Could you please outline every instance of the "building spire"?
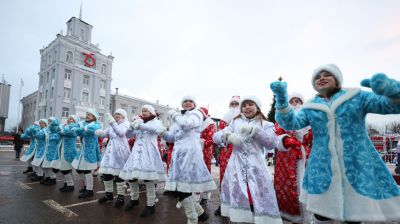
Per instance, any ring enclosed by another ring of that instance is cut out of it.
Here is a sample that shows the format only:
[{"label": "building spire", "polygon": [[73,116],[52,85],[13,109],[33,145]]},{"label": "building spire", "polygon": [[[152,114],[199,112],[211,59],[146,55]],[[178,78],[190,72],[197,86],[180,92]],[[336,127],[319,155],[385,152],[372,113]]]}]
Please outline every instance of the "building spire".
[{"label": "building spire", "polygon": [[81,0],[80,9],[79,15],[79,19],[82,20],[82,0]]}]

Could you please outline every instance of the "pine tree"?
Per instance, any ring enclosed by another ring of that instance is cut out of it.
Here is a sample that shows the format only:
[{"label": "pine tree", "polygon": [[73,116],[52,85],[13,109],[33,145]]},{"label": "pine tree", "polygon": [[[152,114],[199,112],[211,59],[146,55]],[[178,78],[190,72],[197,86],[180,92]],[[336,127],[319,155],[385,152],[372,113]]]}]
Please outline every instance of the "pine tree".
[{"label": "pine tree", "polygon": [[275,105],[276,103],[275,98],[275,94],[273,97],[273,101],[271,105],[270,111],[268,113],[267,118],[269,122],[275,123],[275,109],[276,111]]}]

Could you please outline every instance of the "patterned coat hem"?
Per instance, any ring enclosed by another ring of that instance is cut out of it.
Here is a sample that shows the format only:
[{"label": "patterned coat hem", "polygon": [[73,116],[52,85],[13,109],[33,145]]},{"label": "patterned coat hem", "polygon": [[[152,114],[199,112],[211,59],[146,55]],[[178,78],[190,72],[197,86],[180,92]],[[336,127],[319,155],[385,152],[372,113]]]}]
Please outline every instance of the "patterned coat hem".
[{"label": "patterned coat hem", "polygon": [[192,183],[174,182],[176,181],[172,182],[167,181],[166,184],[165,189],[171,191],[175,191],[191,193],[195,192],[198,193],[210,191],[215,190],[217,187],[214,181],[212,180],[210,180],[210,181],[202,183]]}]

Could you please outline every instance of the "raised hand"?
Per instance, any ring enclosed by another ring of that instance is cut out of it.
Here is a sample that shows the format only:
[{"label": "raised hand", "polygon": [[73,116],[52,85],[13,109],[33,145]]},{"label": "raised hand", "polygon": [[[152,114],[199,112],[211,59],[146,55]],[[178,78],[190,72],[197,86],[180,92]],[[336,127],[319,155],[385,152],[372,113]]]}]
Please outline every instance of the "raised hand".
[{"label": "raised hand", "polygon": [[361,81],[361,86],[367,87],[372,89],[373,92],[378,95],[383,95],[389,97],[400,97],[400,82],[393,79],[388,78],[385,74],[379,73],[372,76],[371,79],[365,79]]},{"label": "raised hand", "polygon": [[270,87],[273,92],[275,96],[275,100],[276,102],[275,106],[278,110],[287,108],[289,104],[288,105],[287,87],[287,83],[285,82],[277,81],[270,83]]}]

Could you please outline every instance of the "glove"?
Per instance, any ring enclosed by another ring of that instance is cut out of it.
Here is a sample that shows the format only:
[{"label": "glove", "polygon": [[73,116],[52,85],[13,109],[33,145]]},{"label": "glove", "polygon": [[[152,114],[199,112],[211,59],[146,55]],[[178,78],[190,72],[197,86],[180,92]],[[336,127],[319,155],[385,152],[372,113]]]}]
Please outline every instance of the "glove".
[{"label": "glove", "polygon": [[225,132],[224,134],[223,132],[222,138],[222,142],[226,144],[228,144],[228,140],[229,136],[231,133]]},{"label": "glove", "polygon": [[180,116],[180,112],[179,114],[176,110],[171,110],[167,112],[168,115],[171,119],[172,120],[174,121],[177,116]]},{"label": "glove", "polygon": [[99,129],[95,131],[95,135],[99,137],[102,137],[104,133],[104,131],[100,129]]},{"label": "glove", "polygon": [[293,148],[300,149],[302,146],[302,144],[296,139],[292,137],[286,137],[283,139],[283,143],[284,147],[288,149],[289,148]]},{"label": "glove", "polygon": [[167,129],[164,127],[160,128],[158,131],[158,135],[162,136],[166,134],[167,133]]},{"label": "glove", "polygon": [[144,120],[143,122],[143,119],[139,119],[141,118],[137,119],[136,118],[133,122],[132,121],[130,125],[132,129],[138,129],[141,124],[143,124]]},{"label": "glove", "polygon": [[385,74],[379,73],[374,75],[371,79],[365,79],[361,81],[361,86],[367,87],[372,89],[372,90],[375,94],[380,95],[386,96],[390,98],[400,98],[400,82],[393,79],[388,78]]},{"label": "glove", "polygon": [[228,139],[228,143],[232,144],[233,145],[237,146],[241,145],[244,141],[242,137],[233,133],[229,135]]},{"label": "glove", "polygon": [[110,124],[114,122],[115,122],[115,120],[113,116],[109,113],[106,113],[104,117],[105,121],[109,123]]},{"label": "glove", "polygon": [[251,125],[245,124],[244,126],[243,124],[243,128],[242,126],[240,131],[244,136],[248,136],[252,133],[253,129],[253,126]]},{"label": "glove", "polygon": [[288,104],[287,87],[287,83],[285,82],[275,81],[270,84],[270,87],[274,94],[276,103],[275,105],[276,109],[281,110],[286,108],[290,105]]}]

